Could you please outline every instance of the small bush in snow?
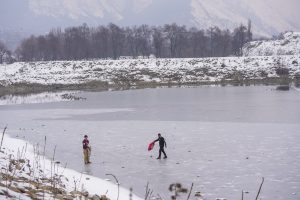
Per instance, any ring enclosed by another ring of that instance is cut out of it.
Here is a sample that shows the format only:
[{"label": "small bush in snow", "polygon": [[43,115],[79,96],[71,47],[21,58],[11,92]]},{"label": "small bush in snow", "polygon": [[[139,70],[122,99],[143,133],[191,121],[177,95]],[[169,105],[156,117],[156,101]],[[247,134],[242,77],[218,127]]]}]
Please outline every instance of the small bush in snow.
[{"label": "small bush in snow", "polygon": [[276,69],[276,74],[280,76],[290,75],[289,74],[289,69],[287,68],[280,67]]}]

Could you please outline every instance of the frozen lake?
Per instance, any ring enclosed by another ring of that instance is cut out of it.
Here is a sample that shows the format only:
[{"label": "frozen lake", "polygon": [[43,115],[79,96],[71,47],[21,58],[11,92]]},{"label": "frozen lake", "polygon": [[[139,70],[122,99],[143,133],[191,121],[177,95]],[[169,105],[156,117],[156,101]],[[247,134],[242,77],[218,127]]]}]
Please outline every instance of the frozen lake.
[{"label": "frozen lake", "polygon": [[[164,199],[169,199],[168,186],[172,183],[179,182],[188,188],[194,183],[194,191],[200,191],[206,199],[215,199],[220,197],[228,199],[241,199],[242,190],[247,191],[244,199],[255,199],[256,194],[262,177],[266,177],[261,194],[262,199],[291,200],[300,200],[300,92],[296,89],[285,92],[276,91],[273,87],[259,86],[249,87],[206,87],[150,89],[108,92],[84,92],[77,94],[87,99],[80,101],[11,105],[0,105],[0,126],[4,127],[8,123],[8,134],[16,137],[23,138],[31,143],[43,145],[45,136],[47,136],[47,155],[51,157],[55,144],[57,147],[56,158],[69,167],[102,178],[112,178],[104,175],[108,173],[116,174],[123,187],[132,188],[134,192],[143,198],[146,184],[148,181],[155,194],[160,194]],[[158,150],[157,145],[151,153],[147,151],[148,144],[157,137],[158,132],[162,133],[168,144],[166,151],[169,158],[165,160],[156,161]],[[81,141],[84,134],[88,134],[92,147],[92,164],[88,166],[83,165]]]}]

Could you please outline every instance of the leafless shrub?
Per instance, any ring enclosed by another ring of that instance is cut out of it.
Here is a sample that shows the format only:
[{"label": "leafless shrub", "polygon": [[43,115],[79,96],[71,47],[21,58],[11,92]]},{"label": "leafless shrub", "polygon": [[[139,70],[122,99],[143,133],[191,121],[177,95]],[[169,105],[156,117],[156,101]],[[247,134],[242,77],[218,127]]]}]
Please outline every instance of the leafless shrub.
[{"label": "leafless shrub", "polygon": [[174,192],[174,196],[173,194],[171,197],[172,200],[176,200],[180,195],[181,194],[189,192],[187,191],[189,190],[185,188],[179,183],[173,183],[175,184],[171,184],[169,187],[169,191],[172,192]]}]

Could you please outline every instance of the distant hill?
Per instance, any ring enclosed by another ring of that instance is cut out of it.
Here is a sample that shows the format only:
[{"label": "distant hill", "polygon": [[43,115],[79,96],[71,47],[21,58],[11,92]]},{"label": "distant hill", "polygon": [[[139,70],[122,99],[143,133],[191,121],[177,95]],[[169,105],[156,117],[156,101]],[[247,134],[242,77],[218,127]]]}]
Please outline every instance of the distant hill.
[{"label": "distant hill", "polygon": [[75,0],[71,1],[51,0],[26,0],[22,1],[16,0],[2,0],[0,8],[0,27],[6,28],[30,30],[33,33],[43,33],[54,27],[62,27],[78,25],[85,22],[89,25],[93,26],[112,22],[122,26],[141,24],[157,25],[175,22],[179,24],[184,24],[188,26],[196,26],[200,28],[205,28],[216,25],[222,28],[227,28],[231,29],[242,23],[247,23],[248,18],[252,20],[254,33],[264,36],[268,36],[289,30],[300,31],[300,12],[298,12],[300,5],[300,0],[263,0],[183,0],[99,0]]}]

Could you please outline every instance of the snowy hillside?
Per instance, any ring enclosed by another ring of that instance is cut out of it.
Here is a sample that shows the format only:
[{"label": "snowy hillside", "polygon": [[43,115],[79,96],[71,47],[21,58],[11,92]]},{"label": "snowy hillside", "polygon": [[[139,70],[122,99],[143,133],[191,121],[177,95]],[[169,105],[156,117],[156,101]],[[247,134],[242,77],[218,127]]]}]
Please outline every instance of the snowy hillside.
[{"label": "snowy hillside", "polygon": [[21,62],[8,65],[4,65],[0,66],[0,85],[6,86],[17,83],[27,83],[31,84],[36,83],[47,85],[56,84],[82,84],[97,81],[101,82],[105,87],[121,85],[133,86],[137,85],[150,84],[158,85],[163,84],[206,83],[210,83],[226,81],[240,81],[254,79],[263,79],[267,78],[278,77],[276,71],[280,68],[287,68],[291,79],[300,77],[300,55],[290,55],[288,56],[243,57],[201,58],[203,59],[148,59],[126,60],[106,60],[84,61],[68,61],[46,62],[35,62],[25,63]]},{"label": "snowy hillside", "polygon": [[248,18],[252,20],[253,28],[254,33],[258,35],[270,35],[289,30],[299,31],[300,25],[298,20],[299,16],[298,9],[300,5],[300,1],[296,0],[289,0],[285,1],[275,0],[235,0],[191,0],[192,15],[194,24],[200,27],[208,27],[216,25],[220,27],[232,29],[241,23],[247,23]]},{"label": "snowy hillside", "polygon": [[254,41],[249,43],[244,46],[243,51],[243,55],[246,56],[261,56],[282,55],[300,55],[300,32],[288,32],[284,34],[282,39],[266,41]]},{"label": "snowy hillside", "polygon": [[10,27],[40,34],[45,32],[54,27],[67,27],[87,23],[88,25],[95,26],[112,22],[122,26],[145,24],[154,25],[160,25],[168,23],[176,23],[188,26],[196,26],[200,28],[208,28],[212,26],[217,26],[232,29],[243,23],[247,23],[248,18],[252,20],[254,33],[261,35],[266,35],[270,36],[287,30],[300,31],[300,14],[299,10],[300,4],[300,0],[250,0],[167,0],[87,0],[68,0],[63,1],[59,0],[26,0],[22,1],[16,0],[6,0],[0,8],[0,27],[6,28]]}]

